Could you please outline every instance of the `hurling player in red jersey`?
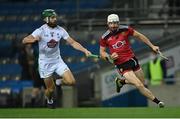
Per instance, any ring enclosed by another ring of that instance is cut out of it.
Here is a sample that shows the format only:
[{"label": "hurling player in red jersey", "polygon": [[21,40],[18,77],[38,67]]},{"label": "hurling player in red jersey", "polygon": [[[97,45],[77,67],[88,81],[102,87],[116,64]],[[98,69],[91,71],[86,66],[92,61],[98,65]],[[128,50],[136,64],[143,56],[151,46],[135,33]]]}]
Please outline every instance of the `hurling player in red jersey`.
[{"label": "hurling player in red jersey", "polygon": [[[141,93],[149,99],[156,103],[160,107],[164,107],[164,103],[162,102],[153,95],[151,91],[144,86],[144,74],[132,49],[128,40],[129,36],[132,36],[137,38],[149,46],[153,51],[157,53],[159,51],[159,47],[152,44],[148,38],[142,34],[132,28],[128,26],[124,26],[120,25],[119,19],[118,15],[114,14],[112,14],[108,16],[107,21],[108,29],[102,36],[100,40],[100,54],[103,59],[108,60],[113,60],[120,73],[126,79],[124,80],[123,80],[116,78],[116,82],[117,92],[120,92],[120,88],[125,84],[131,84],[135,86]],[[110,52],[110,54],[106,53],[106,48],[108,48]]]}]

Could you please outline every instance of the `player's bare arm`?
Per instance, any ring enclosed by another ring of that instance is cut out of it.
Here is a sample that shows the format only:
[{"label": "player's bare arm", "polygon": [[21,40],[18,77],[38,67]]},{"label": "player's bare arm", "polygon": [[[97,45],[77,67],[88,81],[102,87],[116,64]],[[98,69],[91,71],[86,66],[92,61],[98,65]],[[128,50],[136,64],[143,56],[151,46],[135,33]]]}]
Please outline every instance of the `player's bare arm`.
[{"label": "player's bare arm", "polygon": [[80,44],[81,43],[76,42],[73,38],[69,37],[67,40],[67,41],[74,49],[84,52],[87,57],[92,54],[91,53],[90,51],[89,51]]},{"label": "player's bare arm", "polygon": [[118,54],[116,53],[115,52],[110,55],[106,52],[106,47],[104,47],[100,46],[100,55],[102,59],[107,60],[110,62],[112,62],[112,60],[116,60],[118,58]]},{"label": "player's bare arm", "polygon": [[151,47],[153,51],[157,53],[159,51],[159,47],[152,44],[148,38],[139,32],[135,30],[134,29],[134,34],[132,35],[145,43],[150,47]]},{"label": "player's bare arm", "polygon": [[31,36],[33,35],[29,35],[23,39],[22,42],[24,44],[28,44],[33,43],[39,40],[39,38],[37,37]]},{"label": "player's bare arm", "polygon": [[106,51],[106,47],[104,47],[100,46],[100,55],[102,59],[106,60],[106,57],[108,57],[108,55]]}]

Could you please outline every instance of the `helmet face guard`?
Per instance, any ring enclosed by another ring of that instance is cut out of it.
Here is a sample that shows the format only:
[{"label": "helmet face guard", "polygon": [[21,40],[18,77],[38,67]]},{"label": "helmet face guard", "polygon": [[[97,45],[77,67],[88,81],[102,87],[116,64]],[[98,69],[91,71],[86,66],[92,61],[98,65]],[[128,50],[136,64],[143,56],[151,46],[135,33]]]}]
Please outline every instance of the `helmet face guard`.
[{"label": "helmet face guard", "polygon": [[119,16],[116,14],[110,14],[109,16],[108,14],[107,20],[107,24],[109,28],[110,31],[112,32],[116,32],[119,26],[120,21],[119,20]]}]

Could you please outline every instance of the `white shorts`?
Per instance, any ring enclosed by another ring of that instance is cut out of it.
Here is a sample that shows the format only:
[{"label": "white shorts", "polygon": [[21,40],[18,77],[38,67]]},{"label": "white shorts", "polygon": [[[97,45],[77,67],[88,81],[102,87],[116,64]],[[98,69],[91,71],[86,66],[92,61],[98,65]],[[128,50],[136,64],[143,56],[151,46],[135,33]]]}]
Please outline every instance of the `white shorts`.
[{"label": "white shorts", "polygon": [[48,61],[43,59],[39,59],[39,73],[41,78],[46,78],[52,76],[54,72],[61,76],[65,73],[64,72],[68,71],[69,69],[68,67],[61,58],[59,58],[55,60],[50,60]]}]

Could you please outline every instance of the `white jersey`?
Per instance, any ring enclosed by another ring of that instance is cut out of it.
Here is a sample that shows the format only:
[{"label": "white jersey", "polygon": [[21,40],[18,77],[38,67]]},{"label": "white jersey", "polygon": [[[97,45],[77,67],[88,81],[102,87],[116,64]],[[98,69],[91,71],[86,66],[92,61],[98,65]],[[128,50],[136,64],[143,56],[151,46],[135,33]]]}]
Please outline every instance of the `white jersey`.
[{"label": "white jersey", "polygon": [[59,26],[55,27],[56,28],[51,28],[46,24],[43,25],[39,28],[35,30],[32,34],[34,37],[38,37],[40,38],[39,43],[39,59],[42,60],[51,60],[56,59],[60,57],[59,41],[62,39],[68,39],[69,35],[66,31],[66,30]]},{"label": "white jersey", "polygon": [[34,37],[38,37],[40,38],[39,43],[39,73],[41,78],[46,78],[50,76],[55,72],[59,75],[62,76],[65,71],[69,70],[68,66],[65,64],[60,55],[60,53],[59,44],[61,39],[65,39],[65,40],[69,38],[69,35],[62,27],[58,26],[54,28],[50,28],[46,23],[39,28],[35,30],[32,34]]}]

